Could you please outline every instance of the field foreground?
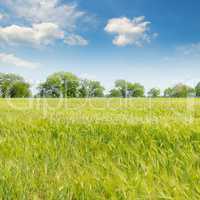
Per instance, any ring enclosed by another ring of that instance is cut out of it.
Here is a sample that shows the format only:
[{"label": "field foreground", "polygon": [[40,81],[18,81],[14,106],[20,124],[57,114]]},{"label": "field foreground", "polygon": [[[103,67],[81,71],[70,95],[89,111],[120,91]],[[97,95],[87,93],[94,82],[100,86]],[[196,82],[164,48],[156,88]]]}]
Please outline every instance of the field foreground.
[{"label": "field foreground", "polygon": [[57,100],[51,99],[19,100],[11,100],[0,100],[0,199],[53,199],[57,200],[64,199],[74,200],[79,199],[105,200],[110,199],[182,199],[200,199],[200,100],[196,99],[107,99],[84,99]]}]

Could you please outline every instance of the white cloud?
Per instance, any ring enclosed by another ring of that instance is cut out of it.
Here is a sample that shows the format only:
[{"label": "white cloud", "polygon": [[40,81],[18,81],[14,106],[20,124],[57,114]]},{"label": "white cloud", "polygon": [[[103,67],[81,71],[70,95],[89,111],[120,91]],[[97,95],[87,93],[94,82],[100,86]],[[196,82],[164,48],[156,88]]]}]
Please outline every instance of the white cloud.
[{"label": "white cloud", "polygon": [[73,35],[66,36],[64,42],[69,45],[72,46],[78,45],[79,46],[83,46],[88,45],[88,41],[86,40],[82,37],[81,36],[72,34]]},{"label": "white cloud", "polygon": [[5,27],[0,27],[0,43],[17,44],[24,43],[36,45],[45,45],[50,44],[53,40],[58,39],[63,39],[64,37],[64,32],[59,29],[58,25],[51,23],[42,23],[40,24],[35,24],[34,23],[32,27],[26,27],[14,25],[9,26]]},{"label": "white cloud", "polygon": [[14,66],[26,68],[30,69],[34,69],[38,67],[41,64],[37,63],[34,63],[20,58],[15,56],[16,55],[4,53],[0,53],[0,63],[5,64],[6,64]]},{"label": "white cloud", "polygon": [[0,2],[2,1],[15,15],[33,23],[45,23],[49,22],[57,24],[61,27],[63,27],[67,29],[67,30],[72,29],[76,26],[76,21],[80,18],[84,16],[86,14],[83,12],[78,10],[76,4],[62,4],[60,0],[10,0],[4,1],[6,0],[0,0]]},{"label": "white cloud", "polygon": [[0,14],[0,19],[1,21],[4,17],[4,16],[1,12]]},{"label": "white cloud", "polygon": [[183,55],[186,56],[199,56],[200,54],[200,43],[194,43],[186,45],[178,46],[176,50],[177,50],[178,53]]},{"label": "white cloud", "polygon": [[140,16],[133,19],[132,20],[125,17],[119,18],[114,18],[109,20],[105,28],[105,31],[109,33],[116,34],[115,39],[114,37],[113,43],[114,45],[121,46],[131,45],[142,46],[144,42],[145,43],[149,43],[151,40],[155,35],[156,34],[151,35],[149,32],[149,27],[150,23],[149,21],[145,21],[145,17],[144,16]]},{"label": "white cloud", "polygon": [[[64,35],[76,35],[77,24],[84,19],[88,17],[86,13],[79,10],[76,4],[65,4],[60,1],[62,0],[4,0],[0,0],[0,4],[5,5],[10,12],[9,14],[13,16],[18,20],[21,19],[30,25],[26,27],[22,27],[15,25],[11,26],[2,28],[0,26],[1,32],[0,40],[7,40],[8,43],[13,40],[19,42],[23,43],[28,41],[29,43],[36,44],[48,44],[55,39],[64,39]],[[11,34],[11,28],[15,32]],[[9,32],[9,36],[4,32]],[[46,28],[43,26],[49,26]],[[81,42],[83,43],[83,39]],[[81,38],[81,36],[78,37]],[[9,39],[12,38],[12,40]]]}]

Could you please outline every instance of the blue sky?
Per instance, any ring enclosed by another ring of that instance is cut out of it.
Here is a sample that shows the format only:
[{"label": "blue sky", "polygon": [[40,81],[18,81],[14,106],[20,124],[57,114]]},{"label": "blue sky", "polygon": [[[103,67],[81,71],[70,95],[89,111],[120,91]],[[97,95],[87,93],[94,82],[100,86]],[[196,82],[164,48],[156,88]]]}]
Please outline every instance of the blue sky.
[{"label": "blue sky", "polygon": [[200,25],[199,21],[200,17],[200,1],[196,0],[189,1],[185,0],[103,0],[78,0],[74,1],[48,0],[0,0],[0,72],[13,72],[22,75],[34,85],[43,80],[50,74],[57,71],[70,71],[84,78],[96,79],[102,82],[107,88],[111,88],[116,79],[125,79],[130,81],[143,83],[147,90],[155,86],[162,89],[180,82],[184,82],[191,85],[195,85],[200,79]]}]

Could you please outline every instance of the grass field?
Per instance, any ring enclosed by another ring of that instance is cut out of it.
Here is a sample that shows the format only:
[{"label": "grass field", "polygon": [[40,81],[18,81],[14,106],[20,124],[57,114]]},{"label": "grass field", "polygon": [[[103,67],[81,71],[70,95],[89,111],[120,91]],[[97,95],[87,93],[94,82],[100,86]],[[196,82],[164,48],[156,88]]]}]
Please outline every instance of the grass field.
[{"label": "grass field", "polygon": [[19,100],[0,100],[0,199],[6,200],[11,199],[45,199],[66,200],[87,199],[91,200],[126,199],[132,200],[137,199],[189,199],[200,199],[200,100],[196,99],[95,99],[87,99],[55,100],[51,99],[35,100]]}]

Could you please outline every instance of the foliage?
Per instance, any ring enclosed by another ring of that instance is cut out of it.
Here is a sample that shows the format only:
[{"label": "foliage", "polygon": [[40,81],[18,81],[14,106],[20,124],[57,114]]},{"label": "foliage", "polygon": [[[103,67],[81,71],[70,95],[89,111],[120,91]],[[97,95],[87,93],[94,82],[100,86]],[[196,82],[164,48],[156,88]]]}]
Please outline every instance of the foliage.
[{"label": "foliage", "polygon": [[195,88],[196,96],[199,97],[200,97],[200,81],[196,86]]},{"label": "foliage", "polygon": [[126,97],[128,96],[127,92],[128,94],[128,86],[130,83],[125,80],[116,80],[115,82],[115,86],[116,90],[120,91],[121,92],[121,96],[125,98]]},{"label": "foliage", "polygon": [[15,98],[29,97],[31,96],[30,85],[27,83],[25,81],[22,76],[17,75],[10,73],[12,74],[6,74],[0,73],[0,96],[4,98],[8,97]]},{"label": "foliage", "polygon": [[169,87],[170,88],[166,88],[164,91],[164,97],[172,97],[173,95],[173,89]]},{"label": "foliage", "polygon": [[38,89],[39,89],[39,96],[44,97],[72,97],[70,98],[79,96],[78,95],[79,79],[76,75],[68,72],[58,72],[49,76],[45,82],[41,84],[40,85]]},{"label": "foliage", "polygon": [[181,84],[177,84],[173,89],[173,97],[189,97],[194,95],[194,89],[192,87],[179,83]]},{"label": "foliage", "polygon": [[169,97],[180,97],[178,98],[182,97],[182,98],[186,97],[190,97],[195,96],[195,90],[191,87],[180,83],[180,84],[175,85],[173,88],[167,88],[164,93],[164,96]]},{"label": "foliage", "polygon": [[100,82],[91,80],[81,80],[75,75],[71,73],[67,72],[60,72],[50,75],[44,83],[40,84],[39,88],[39,96],[42,97],[51,97],[55,98],[64,97],[71,97],[69,98],[80,97],[84,98],[87,97],[102,97],[104,96],[103,91],[104,93],[104,89]]},{"label": "foliage", "polygon": [[[35,95],[35,97],[52,98],[66,98],[64,97],[73,98],[82,98],[103,97],[105,89],[99,81],[83,79],[81,79],[75,75],[69,72],[57,72],[47,77],[46,81],[38,85],[38,94]],[[0,73],[0,97],[10,97],[12,98],[31,97],[30,84],[25,81],[23,77],[13,74],[6,74]],[[121,97],[125,98],[138,97],[145,97],[145,90],[144,86],[139,83],[134,83],[121,79],[115,81],[115,87],[108,92],[110,93],[105,96],[110,97]],[[200,97],[200,83],[198,83],[195,89],[185,84],[180,83],[172,87],[166,88],[164,91],[164,97],[173,97],[177,98],[194,97]],[[160,90],[157,88],[152,88],[148,93],[148,97],[153,97],[155,98],[160,96]]]},{"label": "foliage", "polygon": [[104,88],[105,87],[101,86],[101,83],[97,81],[89,80],[85,79],[81,81],[80,86],[79,92],[80,94],[79,96],[84,98],[87,97],[103,97],[104,95]]},{"label": "foliage", "polygon": [[129,95],[132,97],[144,97],[144,86],[143,86],[139,83],[132,83],[134,84],[129,84],[128,91],[129,89]]},{"label": "foliage", "polygon": [[110,91],[108,96],[111,97],[122,97],[122,92],[118,89],[114,89],[110,90]]},{"label": "foliage", "polygon": [[117,80],[115,83],[115,87],[112,91],[111,89],[109,96],[114,97],[118,96],[119,97],[121,96],[125,98],[126,97],[143,97],[144,95],[144,88],[141,84],[137,83],[134,83],[128,82],[125,80]]},{"label": "foliage", "polygon": [[160,96],[160,89],[156,88],[154,88],[150,89],[150,91],[148,92],[148,96],[151,97],[155,98]]},{"label": "foliage", "polygon": [[30,85],[28,83],[22,82],[15,82],[10,89],[10,97],[13,98],[26,98],[31,96],[31,93],[29,87],[30,89]]}]

